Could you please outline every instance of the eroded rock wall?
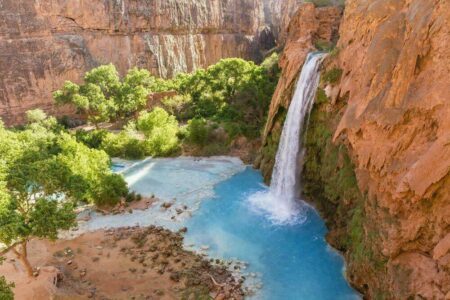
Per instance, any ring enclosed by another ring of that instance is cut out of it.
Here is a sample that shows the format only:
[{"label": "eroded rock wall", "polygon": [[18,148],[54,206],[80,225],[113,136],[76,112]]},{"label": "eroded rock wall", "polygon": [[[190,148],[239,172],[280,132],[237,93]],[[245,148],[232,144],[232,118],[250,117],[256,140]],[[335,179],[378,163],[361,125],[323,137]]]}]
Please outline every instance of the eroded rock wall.
[{"label": "eroded rock wall", "polygon": [[342,10],[337,7],[330,7],[316,8],[314,4],[310,3],[303,3],[292,18],[289,25],[285,31],[286,37],[286,41],[284,49],[281,55],[279,64],[282,70],[281,76],[271,102],[268,118],[265,128],[263,138],[263,146],[261,154],[255,165],[261,169],[266,180],[269,181],[271,175],[277,148],[286,111],[289,106],[292,96],[293,88],[295,84],[308,53],[312,51],[316,51],[315,42],[319,40],[326,41],[331,41],[336,38],[338,32]]},{"label": "eroded rock wall", "polygon": [[[351,150],[360,188],[368,195],[363,210],[368,219],[364,226],[367,235],[372,232],[378,236],[372,250],[382,254],[386,261],[384,272],[388,274],[380,288],[391,292],[392,297],[399,299],[417,296],[427,299],[443,299],[450,296],[450,167],[450,53],[450,2],[443,0],[381,0],[375,1],[349,0],[340,32],[338,66],[344,71],[339,87],[339,96],[349,98],[344,114],[334,135],[335,139],[344,136]],[[362,273],[358,281],[361,286],[365,280]],[[369,292],[373,296],[373,285],[369,285]]]},{"label": "eroded rock wall", "polygon": [[259,42],[259,32],[265,25],[264,6],[261,0],[144,0],[94,0],[90,1],[74,0],[69,1],[61,0],[0,0],[0,116],[9,124],[20,123],[26,110],[38,107],[53,112],[51,92],[59,88],[65,80],[80,81],[84,72],[100,64],[113,62],[122,73],[131,67],[136,66],[149,69],[156,75],[163,77],[169,77],[179,72],[189,71],[212,64],[225,57],[258,58],[260,48],[265,48]]},{"label": "eroded rock wall", "polygon": [[[344,252],[348,262],[348,278],[369,299],[450,299],[450,80],[448,76],[450,67],[450,2],[445,0],[347,0],[337,47],[324,63],[322,80],[306,137],[307,155],[303,183],[307,197],[316,204],[326,218],[331,230],[327,240]],[[311,43],[307,42],[293,50],[291,62],[283,63],[282,87],[273,100],[265,135],[266,152],[272,154],[276,151],[277,137],[280,133],[283,120],[283,110],[290,102],[290,82],[298,73]],[[301,41],[287,38],[286,52]],[[305,26],[293,19],[288,35],[292,33],[292,27],[299,29]]]}]

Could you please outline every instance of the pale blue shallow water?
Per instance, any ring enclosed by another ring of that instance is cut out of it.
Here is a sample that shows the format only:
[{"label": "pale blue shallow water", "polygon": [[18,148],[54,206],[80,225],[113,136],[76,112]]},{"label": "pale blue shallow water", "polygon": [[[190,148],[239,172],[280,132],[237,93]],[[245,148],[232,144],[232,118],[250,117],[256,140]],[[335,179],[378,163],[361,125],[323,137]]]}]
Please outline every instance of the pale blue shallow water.
[{"label": "pale blue shallow water", "polygon": [[[188,227],[184,245],[198,249],[204,246],[209,246],[209,257],[243,261],[249,264],[240,274],[247,277],[246,286],[262,285],[256,294],[248,299],[269,300],[319,300],[360,299],[358,295],[347,283],[343,274],[344,262],[340,255],[329,247],[325,241],[326,228],[323,221],[312,208],[305,206],[306,222],[290,225],[275,225],[265,216],[254,210],[248,199],[250,195],[267,190],[260,173],[236,159],[227,157],[206,159],[181,158],[167,159],[150,159],[140,162],[130,162],[122,161],[115,165],[115,171],[123,173],[131,189],[148,196],[153,194],[165,201],[172,200],[174,204],[169,210],[162,210],[159,203],[145,211],[136,211],[132,214],[107,216],[93,215],[91,220],[80,226],[80,232],[102,228],[138,225],[144,226],[152,224],[160,225],[176,230],[184,226]],[[181,214],[177,214],[176,209],[184,206],[189,208]]]},{"label": "pale blue shallow water", "polygon": [[353,291],[344,278],[343,273],[343,260],[334,250],[330,249],[324,239],[326,229],[323,221],[312,208],[306,208],[307,220],[302,224],[278,226],[271,223],[263,216],[254,213],[247,202],[248,196],[252,193],[266,189],[262,184],[262,178],[260,173],[248,167],[246,170],[217,185],[215,189],[216,198],[203,202],[200,210],[186,223],[189,230],[185,240],[189,243],[211,245],[210,255],[226,258],[237,258],[249,262],[248,272],[262,273],[263,290],[253,298],[258,299],[282,300],[293,299],[316,300],[323,299],[358,299],[357,294]]}]

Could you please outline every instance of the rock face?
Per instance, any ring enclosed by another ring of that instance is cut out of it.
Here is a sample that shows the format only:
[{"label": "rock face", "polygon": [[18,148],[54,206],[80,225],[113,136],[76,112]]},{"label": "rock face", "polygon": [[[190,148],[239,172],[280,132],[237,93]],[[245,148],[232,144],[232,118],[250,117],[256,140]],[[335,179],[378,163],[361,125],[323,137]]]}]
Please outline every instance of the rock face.
[{"label": "rock face", "polygon": [[256,164],[261,168],[267,181],[270,177],[274,161],[276,149],[281,131],[284,115],[291,101],[293,88],[295,84],[302,66],[309,52],[317,50],[315,47],[315,42],[320,40],[329,42],[337,38],[341,15],[341,9],[334,7],[317,8],[311,3],[304,3],[299,9],[293,17],[287,29],[280,36],[286,35],[286,44],[283,52],[281,56],[279,65],[282,69],[282,73],[271,103],[263,139],[263,147],[267,150],[263,152]]},{"label": "rock face", "polygon": [[[349,277],[354,286],[366,294],[368,299],[450,299],[450,102],[450,80],[448,76],[450,69],[450,1],[424,0],[347,0],[337,48],[325,63],[316,106],[310,121],[307,146],[310,151],[304,170],[305,190],[311,201],[315,202],[328,221],[331,230],[328,239],[347,256]],[[286,63],[286,56],[281,63],[283,67],[282,90],[274,97],[265,134],[265,145],[276,144],[283,118],[278,107],[285,107],[289,102],[289,83],[296,75],[311,44],[307,42],[293,50],[292,63]],[[302,25],[291,22],[285,53],[299,42],[288,38],[294,27],[301,31]],[[278,95],[288,92],[284,98]]]},{"label": "rock face", "polygon": [[132,0],[94,0],[90,1],[74,0],[51,0],[32,1],[0,0],[0,115],[7,124],[20,123],[26,110],[39,107],[52,112],[51,92],[59,88],[65,80],[79,82],[86,71],[100,64],[113,62],[122,73],[131,67],[149,68],[156,76],[169,77],[179,72],[189,71],[212,64],[225,57],[241,57],[249,59],[259,59],[259,51],[274,45],[272,34],[267,32],[265,15],[270,16],[270,9],[263,9],[268,5],[261,0],[148,0],[144,1]]},{"label": "rock face", "polygon": [[265,18],[268,24],[270,24],[272,31],[275,35],[279,45],[284,45],[286,41],[287,35],[287,29],[292,18],[297,12],[299,8],[305,1],[303,0],[286,0],[282,1],[276,0],[265,0],[265,4],[264,8]]},{"label": "rock face", "polygon": [[348,96],[348,104],[334,137],[344,136],[352,151],[360,188],[368,194],[364,213],[377,224],[365,227],[366,231],[375,230],[379,235],[379,245],[372,250],[380,253],[387,259],[385,286],[398,299],[418,295],[426,299],[444,299],[445,295],[450,296],[450,246],[448,242],[450,227],[450,82],[449,75],[450,65],[450,2],[435,0],[426,1],[386,0],[371,1],[353,0],[348,2],[340,33],[338,65],[343,71],[343,77],[339,86],[341,96]]}]

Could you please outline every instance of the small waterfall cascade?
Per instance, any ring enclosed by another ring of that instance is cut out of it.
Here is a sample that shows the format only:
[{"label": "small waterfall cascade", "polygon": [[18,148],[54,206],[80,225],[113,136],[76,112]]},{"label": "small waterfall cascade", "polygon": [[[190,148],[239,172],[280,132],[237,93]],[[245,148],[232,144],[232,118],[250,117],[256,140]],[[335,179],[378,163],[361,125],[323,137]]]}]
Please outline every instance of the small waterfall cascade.
[{"label": "small waterfall cascade", "polygon": [[284,125],[280,141],[273,173],[271,186],[268,192],[254,194],[249,199],[251,206],[267,215],[275,224],[290,224],[304,221],[304,217],[302,213],[302,204],[297,200],[298,190],[298,183],[297,179],[302,167],[301,163],[298,159],[303,157],[304,153],[301,136],[305,122],[309,116],[313,106],[316,92],[319,82],[320,77],[319,68],[325,54],[319,53],[310,53],[307,58],[299,78],[287,115]]}]

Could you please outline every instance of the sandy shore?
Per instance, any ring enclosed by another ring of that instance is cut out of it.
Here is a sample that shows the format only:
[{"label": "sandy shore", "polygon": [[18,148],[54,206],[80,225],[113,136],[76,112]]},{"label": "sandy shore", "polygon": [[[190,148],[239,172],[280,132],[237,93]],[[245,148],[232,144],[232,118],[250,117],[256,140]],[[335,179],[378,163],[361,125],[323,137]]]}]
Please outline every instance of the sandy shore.
[{"label": "sandy shore", "polygon": [[39,269],[39,276],[32,278],[27,277],[24,269],[11,252],[6,255],[7,259],[0,269],[0,273],[16,284],[14,291],[17,300],[40,299],[208,299],[208,295],[214,299],[243,299],[241,284],[235,280],[227,269],[219,265],[214,266],[202,256],[183,249],[183,237],[181,233],[176,233],[157,227],[152,226],[145,228],[138,227],[114,229],[84,234],[72,240],[59,240],[55,242],[33,239],[29,244],[29,257],[32,265]]}]

